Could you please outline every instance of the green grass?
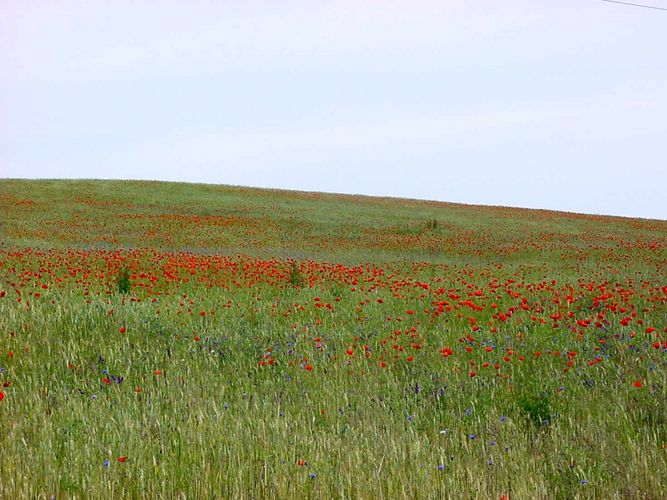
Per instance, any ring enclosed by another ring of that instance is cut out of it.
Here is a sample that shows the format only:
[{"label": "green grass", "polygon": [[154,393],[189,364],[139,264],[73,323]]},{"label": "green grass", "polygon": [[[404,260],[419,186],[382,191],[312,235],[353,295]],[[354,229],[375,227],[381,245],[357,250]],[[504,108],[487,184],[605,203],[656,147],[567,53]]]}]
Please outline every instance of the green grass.
[{"label": "green grass", "polygon": [[154,182],[1,180],[0,185],[0,391],[0,497],[187,498],[502,498],[664,498],[667,463],[667,282],[665,274],[667,222],[405,200]]}]

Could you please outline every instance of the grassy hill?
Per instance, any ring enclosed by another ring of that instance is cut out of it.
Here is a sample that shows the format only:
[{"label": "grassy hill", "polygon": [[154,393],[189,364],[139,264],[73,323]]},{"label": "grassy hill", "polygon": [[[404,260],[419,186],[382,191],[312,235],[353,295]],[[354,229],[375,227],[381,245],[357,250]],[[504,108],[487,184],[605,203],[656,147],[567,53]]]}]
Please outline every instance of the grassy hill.
[{"label": "grassy hill", "polygon": [[474,206],[428,201],[259,189],[197,184],[126,181],[42,181],[2,180],[0,185],[5,245],[52,247],[130,248],[147,247],[161,250],[248,254],[266,256],[300,255],[342,261],[410,259],[434,262],[470,262],[519,262],[525,264],[563,258],[576,257],[579,250],[615,260],[631,257],[636,261],[637,246],[663,243],[667,234],[667,221],[636,219],[499,207]]},{"label": "grassy hill", "polygon": [[0,180],[0,450],[0,496],[186,497],[333,497],[488,498],[661,497],[667,461],[667,221],[636,219],[398,199],[157,182]]}]

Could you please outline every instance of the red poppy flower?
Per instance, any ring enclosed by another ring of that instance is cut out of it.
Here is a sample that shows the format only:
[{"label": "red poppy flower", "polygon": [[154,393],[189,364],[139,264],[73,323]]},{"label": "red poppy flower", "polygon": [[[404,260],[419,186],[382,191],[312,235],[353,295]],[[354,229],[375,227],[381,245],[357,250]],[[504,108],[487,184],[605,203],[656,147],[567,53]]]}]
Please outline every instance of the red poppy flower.
[{"label": "red poppy flower", "polygon": [[121,463],[123,463],[127,461],[127,456],[121,456],[119,457],[118,457],[117,461]]},{"label": "red poppy flower", "polygon": [[0,401],[2,401],[3,400],[5,396],[4,392],[0,391]]},{"label": "red poppy flower", "polygon": [[119,332],[123,334],[127,331],[125,326],[122,326],[119,330]]},{"label": "red poppy flower", "polygon": [[639,380],[638,380],[633,383],[634,387],[638,388],[642,388],[644,386],[642,382]]}]

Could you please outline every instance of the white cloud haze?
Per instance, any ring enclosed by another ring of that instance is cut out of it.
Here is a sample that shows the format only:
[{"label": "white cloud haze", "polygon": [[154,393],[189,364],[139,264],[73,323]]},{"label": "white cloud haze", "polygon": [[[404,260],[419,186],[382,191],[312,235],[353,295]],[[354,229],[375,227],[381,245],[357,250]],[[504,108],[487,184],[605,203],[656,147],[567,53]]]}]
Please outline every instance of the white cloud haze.
[{"label": "white cloud haze", "polygon": [[155,2],[5,1],[0,6],[0,177],[160,179],[400,196],[484,204],[495,204],[667,219],[664,197],[667,188],[667,57],[667,13],[592,0],[534,1],[446,1],[212,2]]}]

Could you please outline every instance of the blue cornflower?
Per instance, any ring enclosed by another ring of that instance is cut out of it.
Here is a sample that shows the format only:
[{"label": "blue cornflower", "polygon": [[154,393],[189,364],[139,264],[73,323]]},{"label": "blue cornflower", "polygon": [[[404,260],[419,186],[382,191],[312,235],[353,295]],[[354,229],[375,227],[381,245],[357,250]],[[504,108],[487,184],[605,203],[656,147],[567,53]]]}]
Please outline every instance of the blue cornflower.
[{"label": "blue cornflower", "polygon": [[507,421],[508,419],[508,417],[503,415],[503,416],[500,417],[500,422],[504,422],[503,423]]},{"label": "blue cornflower", "polygon": [[580,485],[584,486],[588,484],[588,480],[585,479],[581,479],[579,483],[580,483]]},{"label": "blue cornflower", "polygon": [[109,459],[105,459],[103,462],[103,466],[104,468],[108,468],[110,465],[110,461]]},{"label": "blue cornflower", "polygon": [[439,470],[443,470],[445,469],[445,465],[443,464],[441,464],[437,466],[438,471]]},{"label": "blue cornflower", "polygon": [[464,411],[464,415],[466,416],[470,416],[472,413],[472,409],[468,408]]},{"label": "blue cornflower", "polygon": [[467,437],[469,437],[469,439],[473,440],[477,439],[477,435],[475,434],[471,434]]},{"label": "blue cornflower", "polygon": [[316,474],[312,472],[309,474],[309,478],[311,479],[315,479],[316,478]]}]

